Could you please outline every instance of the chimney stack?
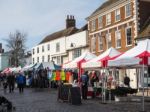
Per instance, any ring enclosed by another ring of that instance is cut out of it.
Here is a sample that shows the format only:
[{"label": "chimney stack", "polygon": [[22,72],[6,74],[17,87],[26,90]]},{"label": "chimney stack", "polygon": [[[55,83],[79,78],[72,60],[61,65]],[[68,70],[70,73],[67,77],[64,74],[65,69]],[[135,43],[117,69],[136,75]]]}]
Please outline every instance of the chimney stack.
[{"label": "chimney stack", "polygon": [[76,21],[73,15],[69,15],[71,16],[67,15],[66,24],[66,29],[67,29],[71,27],[76,27]]}]

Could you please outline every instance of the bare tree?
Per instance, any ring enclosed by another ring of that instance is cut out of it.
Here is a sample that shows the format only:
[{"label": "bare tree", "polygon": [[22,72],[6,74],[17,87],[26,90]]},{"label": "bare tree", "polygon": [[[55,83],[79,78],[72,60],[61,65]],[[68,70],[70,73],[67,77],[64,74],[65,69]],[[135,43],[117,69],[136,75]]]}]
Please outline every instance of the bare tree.
[{"label": "bare tree", "polygon": [[11,52],[10,59],[10,65],[13,66],[17,66],[21,65],[21,59],[24,57],[25,53],[26,45],[25,47],[26,39],[27,34],[26,33],[22,33],[19,31],[14,32],[16,33],[11,33],[9,34],[9,38],[5,39],[6,43],[6,45],[10,51]]}]

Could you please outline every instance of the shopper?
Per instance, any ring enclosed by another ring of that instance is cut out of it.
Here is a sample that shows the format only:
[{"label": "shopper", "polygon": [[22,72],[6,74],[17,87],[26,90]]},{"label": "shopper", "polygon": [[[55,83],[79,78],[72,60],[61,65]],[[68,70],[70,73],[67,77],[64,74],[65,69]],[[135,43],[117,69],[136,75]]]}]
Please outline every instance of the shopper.
[{"label": "shopper", "polygon": [[87,99],[88,85],[89,77],[88,76],[88,72],[86,71],[82,76],[81,74],[81,78],[82,90],[82,97],[83,99]]},{"label": "shopper", "polygon": [[21,93],[23,93],[24,89],[25,80],[25,76],[23,76],[23,75],[20,71],[19,74],[17,77],[17,82],[20,94]]},{"label": "shopper", "polygon": [[4,93],[8,92],[7,91],[7,88],[8,84],[6,79],[3,80],[3,85]]},{"label": "shopper", "polygon": [[7,79],[7,81],[9,89],[9,93],[12,93],[14,91],[15,79],[14,73],[12,72],[13,73],[9,73]]},{"label": "shopper", "polygon": [[124,79],[124,84],[129,87],[130,87],[130,79],[127,75],[126,73]]}]

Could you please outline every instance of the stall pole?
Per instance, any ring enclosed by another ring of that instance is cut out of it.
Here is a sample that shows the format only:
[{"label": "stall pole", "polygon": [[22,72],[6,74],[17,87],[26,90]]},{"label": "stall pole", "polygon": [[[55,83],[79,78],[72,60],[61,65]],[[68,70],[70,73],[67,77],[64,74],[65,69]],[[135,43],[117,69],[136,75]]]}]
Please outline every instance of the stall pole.
[{"label": "stall pole", "polygon": [[106,69],[105,67],[105,71],[104,82],[104,102],[102,103],[106,103]]},{"label": "stall pole", "polygon": [[106,104],[106,78],[107,72],[108,72],[106,67],[105,66],[105,70],[104,81],[104,99],[103,104]]},{"label": "stall pole", "polygon": [[111,89],[110,87],[109,94],[109,103],[111,103]]},{"label": "stall pole", "polygon": [[142,69],[143,67],[143,74],[142,79],[143,83],[142,92],[143,92],[142,99],[142,112],[145,112],[145,103],[144,90],[144,63]]},{"label": "stall pole", "polygon": [[147,96],[149,96],[148,93],[149,92],[148,89],[149,91],[148,85],[149,81],[148,83],[148,77],[149,75],[148,70],[148,66],[146,70],[147,72]]},{"label": "stall pole", "polygon": [[[103,101],[103,96],[104,90],[103,89],[104,85],[103,80],[104,82],[103,76],[102,78],[102,103]],[[103,73],[102,72],[102,74],[103,74]]]}]

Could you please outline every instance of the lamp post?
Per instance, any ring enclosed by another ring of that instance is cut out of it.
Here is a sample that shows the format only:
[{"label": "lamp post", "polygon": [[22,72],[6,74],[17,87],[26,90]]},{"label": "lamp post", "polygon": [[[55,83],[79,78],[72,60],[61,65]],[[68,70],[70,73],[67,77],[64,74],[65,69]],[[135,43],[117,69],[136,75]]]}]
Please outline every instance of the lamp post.
[{"label": "lamp post", "polygon": [[[81,65],[79,63],[79,67],[77,64],[78,68],[77,66],[78,72],[78,81],[80,81],[80,77],[82,69],[81,71]],[[74,50],[76,48],[76,44],[71,42],[70,47],[72,47]],[[72,59],[76,58],[75,57],[75,52],[76,51],[72,50]]]},{"label": "lamp post", "polygon": [[[76,44],[71,42],[70,45],[70,47],[74,49],[76,46]],[[74,50],[72,50],[72,59],[74,59]]]},{"label": "lamp post", "polygon": [[70,48],[71,47],[75,48],[76,46],[76,44],[71,42],[70,44]]}]

